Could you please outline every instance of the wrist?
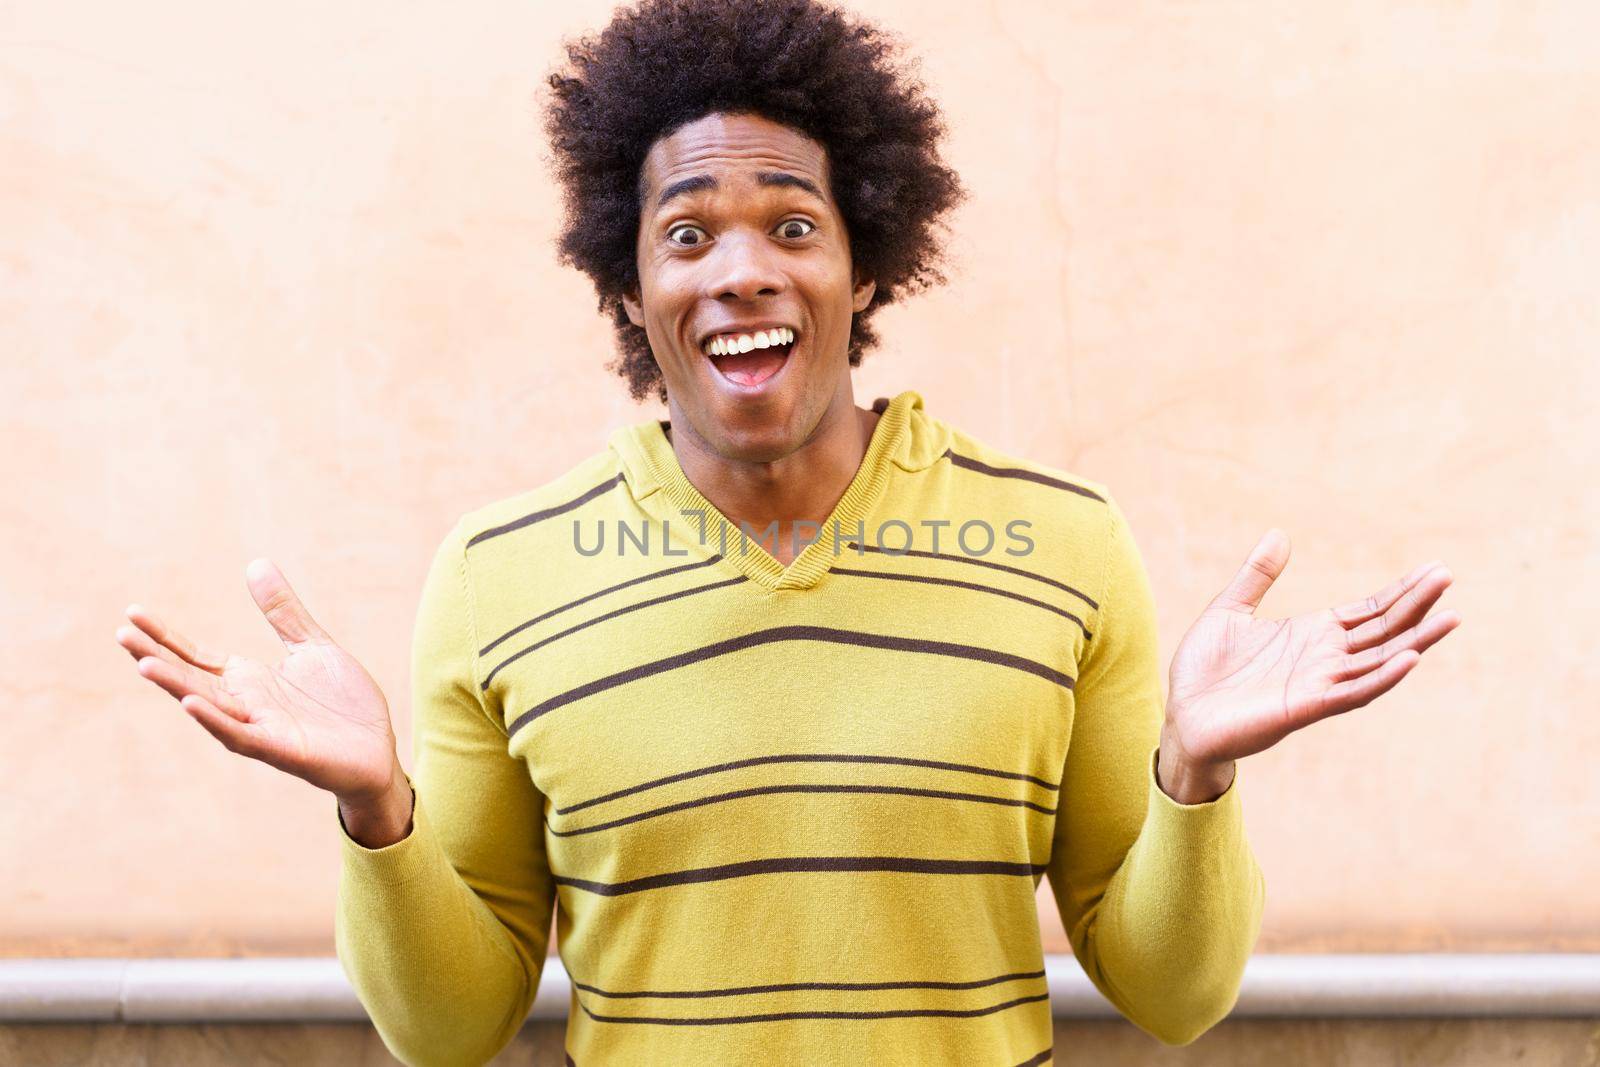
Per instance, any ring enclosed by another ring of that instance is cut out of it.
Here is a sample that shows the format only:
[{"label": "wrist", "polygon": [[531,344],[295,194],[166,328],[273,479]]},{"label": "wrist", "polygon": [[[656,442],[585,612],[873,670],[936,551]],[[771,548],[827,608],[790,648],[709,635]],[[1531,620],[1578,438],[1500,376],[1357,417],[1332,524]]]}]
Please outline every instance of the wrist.
[{"label": "wrist", "polygon": [[339,796],[338,801],[339,816],[349,837],[366,848],[377,849],[408,837],[412,827],[413,792],[397,759],[393,766],[389,786],[377,795]]},{"label": "wrist", "polygon": [[1158,785],[1166,795],[1180,804],[1189,805],[1208,803],[1217,799],[1230,787],[1236,772],[1236,761],[1230,759],[1219,762],[1196,760],[1185,751],[1174,730],[1164,728],[1157,757],[1156,776]]}]

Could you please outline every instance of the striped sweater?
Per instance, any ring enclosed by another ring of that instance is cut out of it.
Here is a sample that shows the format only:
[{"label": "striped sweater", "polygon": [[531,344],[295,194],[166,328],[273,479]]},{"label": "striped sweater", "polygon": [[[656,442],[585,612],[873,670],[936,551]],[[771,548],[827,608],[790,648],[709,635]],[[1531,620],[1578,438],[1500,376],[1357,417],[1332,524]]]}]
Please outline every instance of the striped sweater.
[{"label": "striped sweater", "polygon": [[1153,595],[1125,517],[1103,484],[998,452],[927,413],[915,390],[875,403],[880,414],[862,464],[814,540],[786,567],[718,512],[684,475],[659,419],[618,428],[606,448],[551,483],[464,514],[438,547],[425,581],[412,644],[414,823],[405,839],[368,850],[344,832],[336,925],[337,955],[386,1045],[408,1064],[482,1064],[515,1038],[537,990],[552,928],[572,986],[565,1050],[577,1067],[700,1064],[1036,1065],[1052,1063],[1052,1027],[1037,908],[1046,875],[1076,956],[1099,991],[1136,1025],[1168,1044],[1188,1042],[1228,1013],[1259,928],[1265,885],[1244,831],[1237,782],[1211,802],[1182,805],[1161,791],[1154,773],[1164,706]]}]

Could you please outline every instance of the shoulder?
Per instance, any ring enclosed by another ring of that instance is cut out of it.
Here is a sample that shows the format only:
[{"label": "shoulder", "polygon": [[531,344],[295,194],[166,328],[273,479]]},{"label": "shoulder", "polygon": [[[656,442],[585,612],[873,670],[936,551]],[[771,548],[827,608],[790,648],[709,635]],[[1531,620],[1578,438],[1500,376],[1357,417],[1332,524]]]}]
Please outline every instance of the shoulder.
[{"label": "shoulder", "polygon": [[1057,528],[1067,527],[1103,531],[1113,504],[1108,486],[1073,469],[997,447],[986,440],[949,424],[942,424],[937,464],[948,466],[947,478],[953,494],[981,506],[1015,511]]},{"label": "shoulder", "polygon": [[614,450],[593,453],[558,476],[536,486],[474,507],[459,516],[447,540],[459,561],[477,647],[485,654],[551,605],[569,602],[589,590],[596,567],[575,565],[576,521],[588,526],[598,517],[604,523],[627,506],[622,464]]},{"label": "shoulder", "polygon": [[1105,560],[1114,527],[1116,505],[1107,484],[1070,467],[996,446],[984,437],[936,419],[938,450],[926,469],[930,485],[945,502],[941,509],[959,524],[980,517],[1009,543],[1024,543],[1026,559],[1007,562],[1066,583],[1091,609],[1098,609],[1098,591],[1104,588]]},{"label": "shoulder", "polygon": [[616,451],[608,449],[592,454],[557,477],[537,486],[490,502],[467,511],[458,519],[457,532],[463,547],[470,555],[512,548],[535,549],[550,538],[568,537],[570,522],[580,510],[604,509],[610,496],[622,490],[623,470]]},{"label": "shoulder", "polygon": [[1008,479],[1019,489],[1034,485],[1068,494],[1071,502],[1084,501],[1086,507],[1105,506],[1110,493],[1105,485],[1078,472],[1000,449],[958,428],[949,426],[947,454],[952,464],[993,478]]}]

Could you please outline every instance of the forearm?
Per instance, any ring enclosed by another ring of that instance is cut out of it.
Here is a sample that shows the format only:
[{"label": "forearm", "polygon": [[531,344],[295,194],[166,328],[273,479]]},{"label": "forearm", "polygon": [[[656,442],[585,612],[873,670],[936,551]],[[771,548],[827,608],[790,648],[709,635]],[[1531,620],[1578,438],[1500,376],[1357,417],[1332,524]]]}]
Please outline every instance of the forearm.
[{"label": "forearm", "polygon": [[1150,790],[1149,810],[1143,828],[1081,934],[1085,951],[1079,954],[1098,986],[1129,1018],[1168,1044],[1186,1044],[1226,1015],[1236,1000],[1240,979],[1259,932],[1264,900],[1264,879],[1246,839],[1239,800],[1231,781],[1213,802],[1185,806],[1157,787]]},{"label": "forearm", "polygon": [[524,959],[511,933],[449,861],[428,822],[428,811],[418,805],[408,817],[409,831],[390,845],[369,851],[347,833],[335,917],[335,948],[346,974],[388,1047],[409,1064],[484,1063],[513,1039],[529,1007],[544,958]]}]

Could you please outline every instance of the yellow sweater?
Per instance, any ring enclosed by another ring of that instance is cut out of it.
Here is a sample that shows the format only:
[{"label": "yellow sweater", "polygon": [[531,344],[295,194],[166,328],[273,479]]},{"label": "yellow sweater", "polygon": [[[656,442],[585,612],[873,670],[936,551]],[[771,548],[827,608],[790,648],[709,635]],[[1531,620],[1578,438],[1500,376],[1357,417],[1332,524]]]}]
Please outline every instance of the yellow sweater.
[{"label": "yellow sweater", "polygon": [[863,463],[816,539],[786,568],[716,511],[685,476],[657,419],[617,429],[606,448],[551,483],[464,514],[440,545],[424,584],[413,645],[414,818],[407,838],[368,850],[345,833],[336,925],[337,954],[384,1042],[408,1064],[480,1064],[510,1043],[526,1017],[543,971],[553,908],[559,952],[573,983],[565,1050],[576,1067],[751,1064],[1020,1066],[1051,1063],[1052,1025],[1035,898],[1046,874],[1076,956],[1097,988],[1131,1021],[1170,1045],[1189,1042],[1229,1012],[1259,928],[1265,884],[1246,838],[1236,783],[1213,802],[1183,806],[1160,790],[1153,772],[1164,705],[1154,606],[1143,562],[1122,512],[1102,484],[997,452],[929,414],[910,389],[884,401]]}]

